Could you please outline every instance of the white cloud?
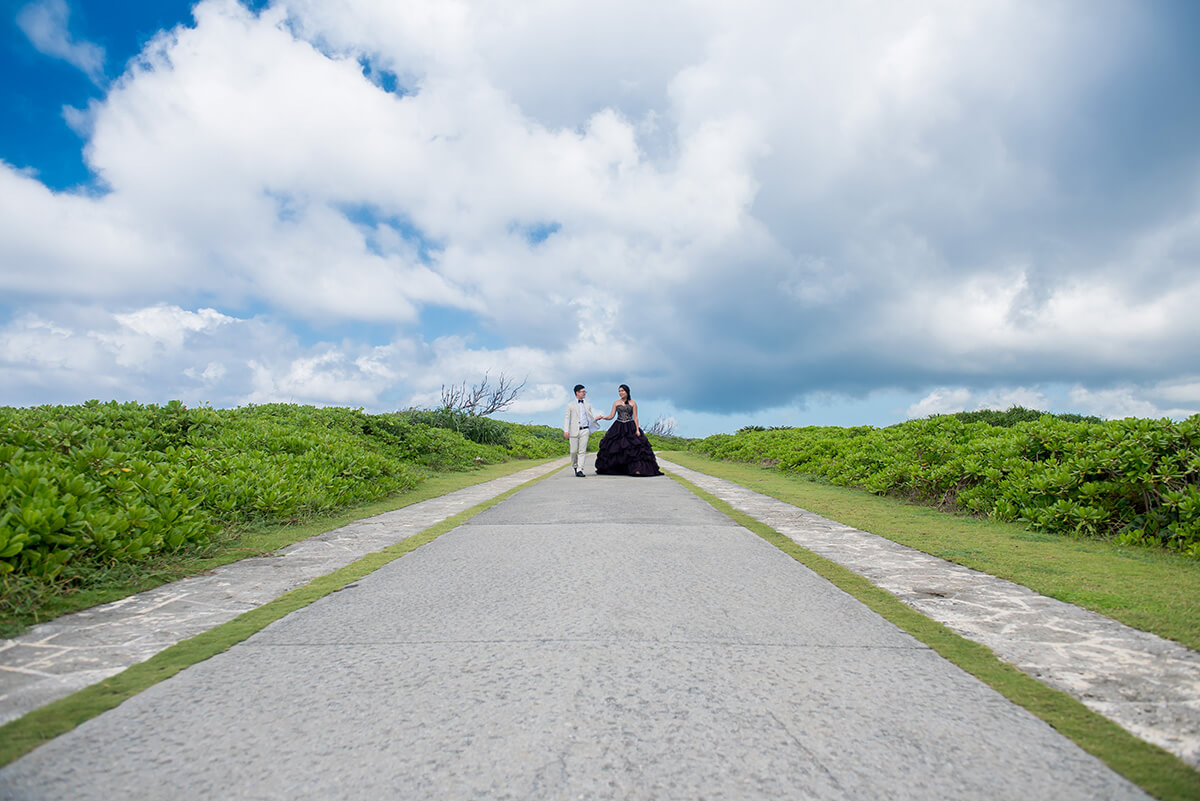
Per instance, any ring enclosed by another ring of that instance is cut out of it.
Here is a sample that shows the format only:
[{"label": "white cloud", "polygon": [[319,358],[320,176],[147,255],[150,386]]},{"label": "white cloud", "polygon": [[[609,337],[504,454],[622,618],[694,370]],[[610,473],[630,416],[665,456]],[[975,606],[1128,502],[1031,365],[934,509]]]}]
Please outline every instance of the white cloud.
[{"label": "white cloud", "polygon": [[208,330],[234,322],[233,318],[210,308],[204,308],[193,312],[174,306],[160,304],[156,306],[114,316],[117,322],[130,331],[172,347],[179,347],[188,333]]},{"label": "white cloud", "polygon": [[952,413],[961,411],[996,410],[1006,410],[1015,406],[1049,412],[1052,402],[1043,389],[1024,387],[1003,387],[980,392],[964,387],[940,387],[930,392],[906,410],[907,418],[923,418],[931,415]]},{"label": "white cloud", "polygon": [[1044,391],[1036,388],[1017,387],[995,389],[981,394],[976,403],[976,409],[1006,410],[1015,406],[1037,410],[1049,410],[1050,402]]},{"label": "white cloud", "polygon": [[211,331],[217,327],[235,322],[233,318],[208,308],[193,312],[174,306],[160,305],[112,316],[118,327],[114,330],[89,333],[114,353],[117,365],[144,370],[156,353],[178,351],[191,335]]},{"label": "white cloud", "polygon": [[1105,418],[1142,417],[1161,417],[1159,410],[1154,403],[1139,396],[1138,391],[1132,387],[1098,390],[1090,390],[1084,387],[1077,387],[1071,391],[1071,398],[1077,405]]},{"label": "white cloud", "polygon": [[65,0],[37,0],[23,7],[16,16],[17,24],[37,50],[47,55],[66,61],[84,72],[95,84],[102,84],[104,79],[105,50],[92,42],[75,40],[68,28],[70,10]]},{"label": "white cloud", "polygon": [[387,385],[387,381],[372,371],[362,371],[357,364],[347,364],[345,354],[333,350],[313,356],[305,356],[278,366],[264,364],[252,359],[247,363],[253,374],[253,389],[244,400],[249,403],[287,402],[361,406],[375,406],[378,402],[380,393]]},{"label": "white cloud", "polygon": [[907,415],[911,418],[925,417],[936,414],[943,414],[965,410],[972,401],[972,393],[964,388],[957,388],[941,387],[932,391],[915,404],[907,408]]},{"label": "white cloud", "polygon": [[202,371],[189,367],[183,371],[185,376],[199,381],[204,385],[208,387],[213,387],[225,376],[228,371],[224,364],[217,362],[210,362]]},{"label": "white cloud", "polygon": [[526,415],[534,415],[553,412],[561,410],[571,395],[569,387],[556,384],[540,384],[530,385],[528,383],[507,411],[510,417],[520,417]]},{"label": "white cloud", "polygon": [[34,314],[28,314],[20,316],[0,331],[0,358],[4,363],[42,370],[70,370],[87,371],[97,358],[97,343],[81,341],[74,330]]},{"label": "white cloud", "polygon": [[[203,0],[194,9],[195,26],[160,32],[101,99],[70,115],[102,192],[52,192],[31,175],[0,164],[0,287],[22,310],[2,329],[8,362],[26,377],[36,364],[149,392],[194,392],[231,402],[271,399],[378,406],[435,403],[440,386],[501,372],[531,381],[519,407],[524,414],[551,414],[573,381],[629,383],[672,404],[672,415],[794,408],[815,392],[854,398],[897,387],[913,396],[897,407],[917,416],[958,408],[1058,402],[1043,385],[1111,386],[1113,376],[1129,376],[1136,398],[1184,369],[1200,327],[1188,310],[1200,302],[1200,195],[1138,215],[1113,213],[1122,195],[1080,190],[1078,174],[1093,176],[1104,163],[1076,165],[1062,142],[1109,131],[1088,104],[1116,72],[1127,75],[1147,40],[1147,10],[1120,4],[1030,6],[992,0],[817,3],[532,3],[517,8],[462,1],[289,0],[256,14],[233,0]],[[62,0],[46,0],[22,11],[30,41],[78,55]],[[458,310],[469,324],[454,332],[426,329],[432,308]],[[1120,398],[1091,393],[1087,402],[1118,409]],[[382,71],[394,72],[401,91],[385,92]],[[1185,408],[1163,396],[1152,408]]]},{"label": "white cloud", "polygon": [[1178,404],[1185,404],[1193,410],[1200,410],[1200,375],[1183,379],[1163,382],[1156,387],[1156,391],[1159,397],[1168,402]]},{"label": "white cloud", "polygon": [[1194,377],[1180,380],[1137,384],[1129,382],[1114,387],[1090,388],[1079,384],[1067,387],[1055,385],[977,390],[964,387],[939,387],[906,409],[907,418],[918,418],[930,415],[986,409],[1005,410],[1014,406],[1052,412],[1068,412],[1105,418],[1142,417],[1157,418],[1168,417],[1177,419],[1200,414],[1200,381]]},{"label": "white cloud", "polygon": [[1140,385],[1128,383],[1113,388],[1093,389],[1082,386],[1073,387],[1070,392],[1072,402],[1096,415],[1107,418],[1139,417],[1152,418],[1168,417],[1177,419],[1200,414],[1200,382],[1194,376],[1184,381],[1171,381],[1148,385]]}]

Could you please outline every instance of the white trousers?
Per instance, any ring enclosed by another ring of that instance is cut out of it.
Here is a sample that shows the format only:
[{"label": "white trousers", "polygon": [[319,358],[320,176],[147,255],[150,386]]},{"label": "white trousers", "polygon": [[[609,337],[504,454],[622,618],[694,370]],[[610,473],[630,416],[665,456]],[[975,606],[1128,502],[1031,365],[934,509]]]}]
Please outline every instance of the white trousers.
[{"label": "white trousers", "polygon": [[583,429],[576,429],[576,431],[569,436],[570,448],[570,453],[573,467],[576,472],[582,472],[584,468],[590,431]]}]

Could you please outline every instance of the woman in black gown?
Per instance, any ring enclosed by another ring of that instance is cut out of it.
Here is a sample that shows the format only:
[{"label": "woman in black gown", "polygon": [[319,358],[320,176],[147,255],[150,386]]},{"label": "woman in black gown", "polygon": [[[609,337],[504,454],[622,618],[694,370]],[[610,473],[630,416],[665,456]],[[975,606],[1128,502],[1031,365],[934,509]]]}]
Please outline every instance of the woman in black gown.
[{"label": "woman in black gown", "polygon": [[595,464],[597,474],[640,476],[662,476],[648,438],[641,430],[638,419],[636,402],[631,399],[628,385],[622,384],[618,388],[619,399],[615,401],[609,415],[598,418],[611,420],[614,416],[618,419],[608,430],[600,443]]}]

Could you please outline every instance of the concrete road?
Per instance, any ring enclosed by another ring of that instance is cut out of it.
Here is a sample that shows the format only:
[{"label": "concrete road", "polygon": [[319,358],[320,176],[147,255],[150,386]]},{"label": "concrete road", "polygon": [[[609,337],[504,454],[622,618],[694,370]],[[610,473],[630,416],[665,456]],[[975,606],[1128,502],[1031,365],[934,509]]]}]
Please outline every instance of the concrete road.
[{"label": "concrete road", "polygon": [[717,799],[1143,799],[1149,797],[1052,730],[670,480],[575,476],[563,470],[351,586],[281,620],[228,652],[193,667],[0,770],[0,799],[323,799],[558,798]]}]

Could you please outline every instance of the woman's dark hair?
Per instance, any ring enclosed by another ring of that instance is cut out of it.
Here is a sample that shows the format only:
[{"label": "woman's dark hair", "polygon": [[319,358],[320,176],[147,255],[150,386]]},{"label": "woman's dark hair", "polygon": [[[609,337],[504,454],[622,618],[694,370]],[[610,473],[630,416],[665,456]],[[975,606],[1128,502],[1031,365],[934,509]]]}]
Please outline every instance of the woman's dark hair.
[{"label": "woman's dark hair", "polygon": [[624,389],[626,396],[626,400],[631,400],[631,394],[629,386],[626,384],[620,384],[618,389]]}]

